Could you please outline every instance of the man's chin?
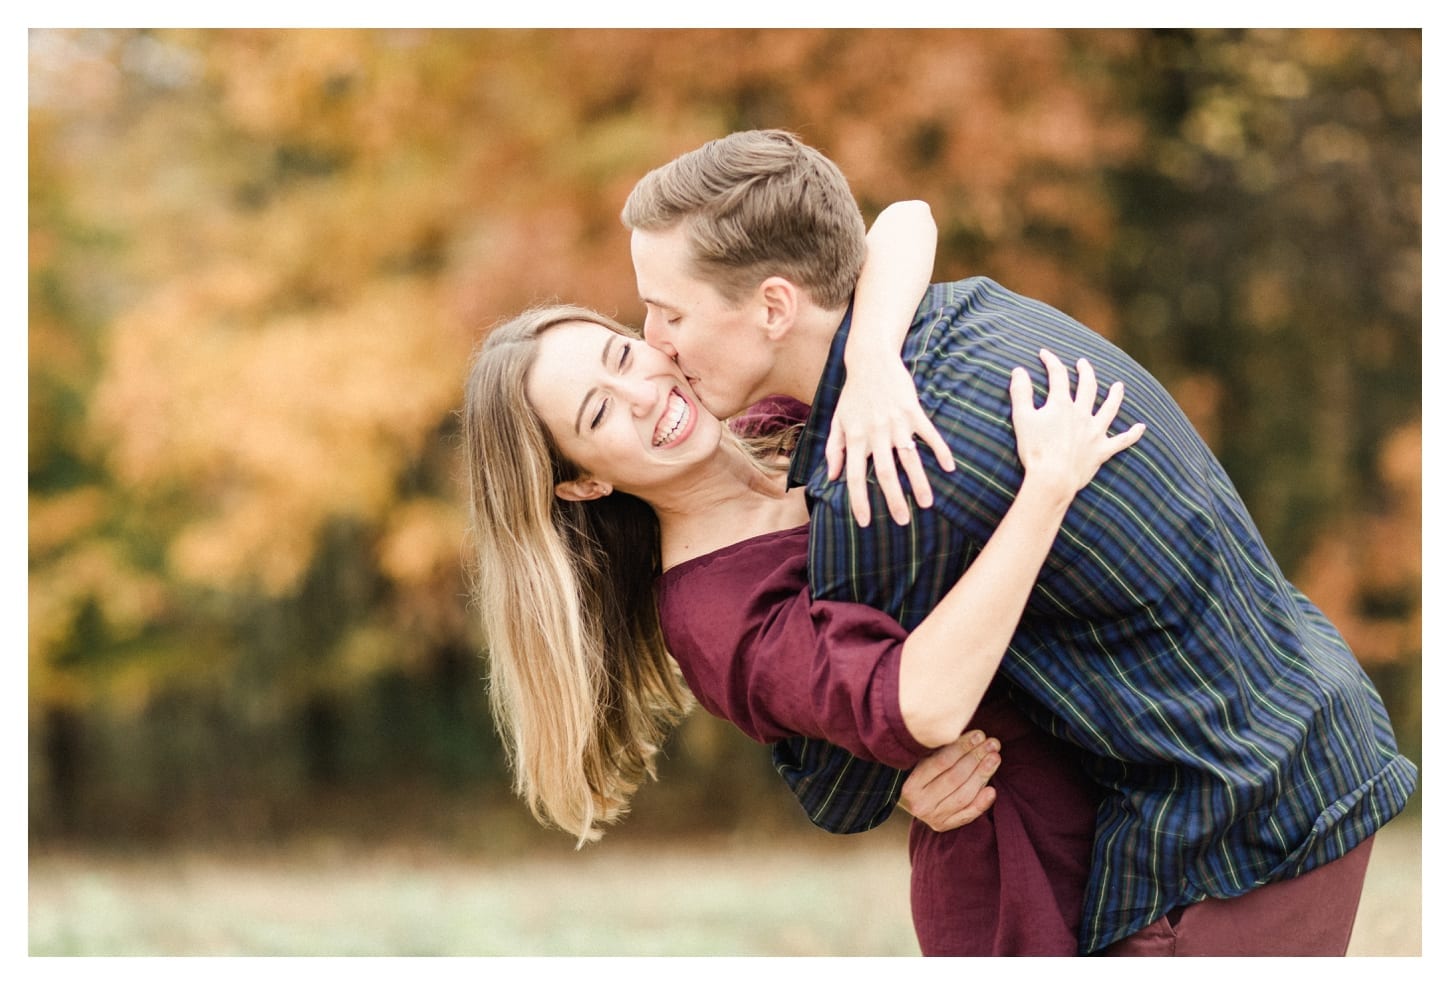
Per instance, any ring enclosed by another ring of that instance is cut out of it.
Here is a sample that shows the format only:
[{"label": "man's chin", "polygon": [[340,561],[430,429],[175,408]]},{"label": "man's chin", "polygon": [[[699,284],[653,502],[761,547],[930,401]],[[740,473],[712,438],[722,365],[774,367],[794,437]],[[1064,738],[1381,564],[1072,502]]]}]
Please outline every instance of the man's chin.
[{"label": "man's chin", "polygon": [[698,400],[701,407],[709,414],[718,420],[723,421],[735,416],[748,409],[748,405],[741,405],[732,402],[728,403],[720,401],[718,398],[708,397],[697,392]]}]

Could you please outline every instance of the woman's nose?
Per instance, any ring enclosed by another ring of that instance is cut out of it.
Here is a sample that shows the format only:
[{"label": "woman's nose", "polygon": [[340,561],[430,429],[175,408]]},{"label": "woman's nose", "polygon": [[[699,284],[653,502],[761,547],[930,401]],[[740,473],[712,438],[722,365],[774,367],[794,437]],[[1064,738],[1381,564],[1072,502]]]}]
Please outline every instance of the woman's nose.
[{"label": "woman's nose", "polygon": [[620,397],[627,402],[635,416],[640,416],[649,412],[656,405],[658,398],[658,389],[654,382],[641,378],[636,379],[628,378],[620,382]]}]

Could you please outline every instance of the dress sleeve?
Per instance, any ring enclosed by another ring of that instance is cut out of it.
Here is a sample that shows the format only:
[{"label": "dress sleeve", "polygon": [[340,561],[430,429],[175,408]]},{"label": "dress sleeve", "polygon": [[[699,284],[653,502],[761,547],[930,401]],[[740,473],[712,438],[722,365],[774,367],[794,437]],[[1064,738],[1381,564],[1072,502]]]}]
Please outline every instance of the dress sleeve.
[{"label": "dress sleeve", "polygon": [[778,537],[757,538],[667,571],[657,588],[665,640],[701,705],[758,741],[771,742],[796,735],[824,739],[860,757],[907,770],[930,751],[914,740],[902,720],[897,689],[904,629],[888,616],[867,606],[845,602],[812,601],[805,583],[805,528],[784,540]]}]

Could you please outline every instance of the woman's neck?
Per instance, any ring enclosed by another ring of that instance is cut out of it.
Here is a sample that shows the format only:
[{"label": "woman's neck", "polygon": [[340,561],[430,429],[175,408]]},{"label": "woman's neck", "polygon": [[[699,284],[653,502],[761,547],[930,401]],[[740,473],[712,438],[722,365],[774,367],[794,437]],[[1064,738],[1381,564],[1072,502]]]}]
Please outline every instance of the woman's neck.
[{"label": "woman's neck", "polygon": [[660,524],[663,568],[667,569],[682,562],[762,534],[795,527],[809,519],[802,490],[787,492],[784,473],[763,472],[742,448],[723,442],[718,454],[666,494],[650,498]]}]

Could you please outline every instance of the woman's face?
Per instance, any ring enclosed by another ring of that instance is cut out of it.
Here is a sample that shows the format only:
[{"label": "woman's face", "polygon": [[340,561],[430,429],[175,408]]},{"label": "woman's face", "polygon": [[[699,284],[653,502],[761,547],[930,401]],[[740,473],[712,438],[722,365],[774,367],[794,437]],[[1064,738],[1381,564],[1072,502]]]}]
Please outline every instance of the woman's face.
[{"label": "woman's face", "polygon": [[699,404],[682,373],[671,359],[642,340],[620,334],[593,322],[569,321],[550,328],[541,335],[536,359],[526,382],[527,397],[551,433],[560,450],[594,479],[648,499],[650,491],[680,475],[683,467],[705,460],[719,448],[723,425]]}]

